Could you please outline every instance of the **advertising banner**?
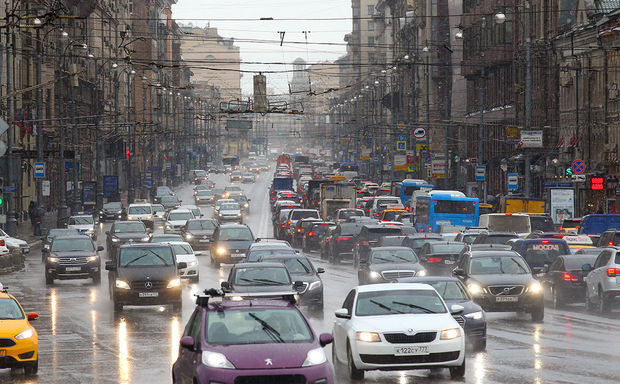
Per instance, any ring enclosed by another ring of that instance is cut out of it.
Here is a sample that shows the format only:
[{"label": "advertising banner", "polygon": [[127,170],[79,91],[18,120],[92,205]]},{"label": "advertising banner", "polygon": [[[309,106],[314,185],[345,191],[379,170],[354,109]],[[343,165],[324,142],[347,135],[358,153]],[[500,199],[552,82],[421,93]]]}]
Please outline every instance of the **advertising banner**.
[{"label": "advertising banner", "polygon": [[550,211],[554,224],[562,224],[564,219],[568,219],[574,217],[574,189],[551,189],[550,207],[551,211]]}]

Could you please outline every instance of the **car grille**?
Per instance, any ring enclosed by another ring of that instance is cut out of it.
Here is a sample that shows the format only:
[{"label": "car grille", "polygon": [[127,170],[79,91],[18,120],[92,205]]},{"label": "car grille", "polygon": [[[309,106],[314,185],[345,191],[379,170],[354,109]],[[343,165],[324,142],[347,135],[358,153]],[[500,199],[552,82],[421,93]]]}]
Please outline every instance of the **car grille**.
[{"label": "car grille", "polygon": [[384,271],[383,270],[382,275],[384,279],[389,280],[401,278],[405,278],[414,277],[416,273],[415,271],[407,270],[398,270],[396,271]]},{"label": "car grille", "polygon": [[501,286],[489,286],[488,288],[490,293],[495,296],[501,295],[512,296],[517,296],[522,294],[524,290],[524,285],[503,285]]},{"label": "car grille", "polygon": [[387,342],[395,344],[420,343],[428,343],[433,341],[436,337],[436,332],[421,332],[413,335],[409,335],[402,333],[391,333],[383,334]]},{"label": "car grille", "polygon": [[146,283],[149,282],[153,285],[150,289],[151,290],[156,290],[163,289],[165,288],[167,284],[165,281],[149,280],[142,280],[138,281],[134,281],[130,282],[130,286],[132,289],[139,290],[144,290],[149,288],[146,288]]},{"label": "car grille", "polygon": [[301,375],[267,375],[263,376],[242,376],[235,379],[235,384],[306,384],[306,380],[305,376]]},{"label": "car grille", "polygon": [[58,264],[63,265],[70,265],[83,264],[87,264],[88,262],[87,258],[85,257],[72,257],[70,258],[59,258],[58,263]]},{"label": "car grille", "polygon": [[463,316],[454,316],[454,318],[461,327],[464,328],[465,326],[465,320]]},{"label": "car grille", "polygon": [[0,347],[4,348],[7,347],[11,347],[17,344],[16,343],[16,342],[11,339],[6,338],[2,338],[1,340],[0,338]]},{"label": "car grille", "polygon": [[391,355],[378,355],[360,354],[361,361],[367,364],[415,364],[434,363],[451,361],[459,359],[460,351],[453,351],[455,352],[432,353],[428,355],[399,356]]}]

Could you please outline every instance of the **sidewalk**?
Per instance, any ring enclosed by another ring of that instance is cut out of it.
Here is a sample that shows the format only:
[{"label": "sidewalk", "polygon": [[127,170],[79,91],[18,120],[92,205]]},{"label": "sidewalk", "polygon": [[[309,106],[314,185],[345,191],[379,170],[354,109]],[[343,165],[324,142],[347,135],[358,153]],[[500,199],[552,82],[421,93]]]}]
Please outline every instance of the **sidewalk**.
[{"label": "sidewalk", "polygon": [[[42,241],[40,236],[35,236],[34,233],[33,228],[29,220],[19,221],[17,233],[14,237],[23,240],[27,242],[31,248],[34,246],[39,245]],[[46,213],[42,220],[42,233],[46,233],[51,228],[56,228],[57,211],[51,211]]]}]

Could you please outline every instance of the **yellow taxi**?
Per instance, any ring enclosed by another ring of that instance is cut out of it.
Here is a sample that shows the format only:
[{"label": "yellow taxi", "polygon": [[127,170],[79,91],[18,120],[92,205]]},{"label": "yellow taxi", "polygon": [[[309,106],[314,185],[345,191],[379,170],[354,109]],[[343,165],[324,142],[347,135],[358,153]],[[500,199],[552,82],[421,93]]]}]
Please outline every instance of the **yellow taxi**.
[{"label": "yellow taxi", "polygon": [[25,314],[23,309],[15,297],[8,293],[7,289],[0,284],[0,368],[10,368],[12,369],[23,368],[26,376],[31,376],[36,374],[38,370],[38,335],[35,329],[31,326],[30,322],[38,318],[38,314],[33,312]]}]

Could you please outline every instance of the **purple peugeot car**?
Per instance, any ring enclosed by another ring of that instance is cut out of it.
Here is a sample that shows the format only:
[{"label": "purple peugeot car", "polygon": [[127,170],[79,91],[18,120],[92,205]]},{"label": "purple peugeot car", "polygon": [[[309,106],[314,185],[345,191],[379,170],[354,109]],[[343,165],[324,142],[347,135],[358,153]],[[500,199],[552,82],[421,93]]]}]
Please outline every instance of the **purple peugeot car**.
[{"label": "purple peugeot car", "polygon": [[323,348],[334,340],[331,334],[316,335],[292,298],[286,296],[281,299],[243,299],[237,298],[209,303],[209,297],[222,296],[221,291],[210,290],[197,297],[197,306],[186,326],[180,342],[179,356],[172,368],[173,383],[178,384],[328,384],[334,383],[334,374],[332,365],[327,359]]}]

